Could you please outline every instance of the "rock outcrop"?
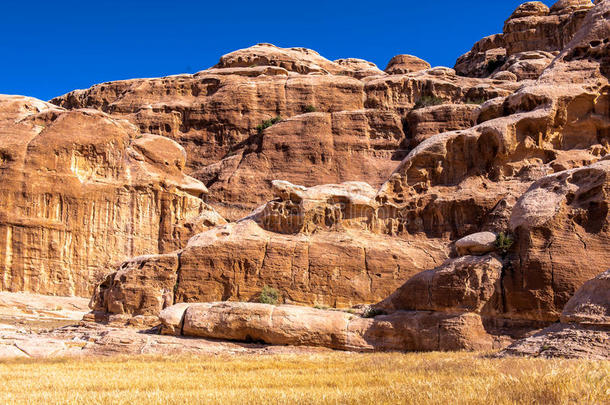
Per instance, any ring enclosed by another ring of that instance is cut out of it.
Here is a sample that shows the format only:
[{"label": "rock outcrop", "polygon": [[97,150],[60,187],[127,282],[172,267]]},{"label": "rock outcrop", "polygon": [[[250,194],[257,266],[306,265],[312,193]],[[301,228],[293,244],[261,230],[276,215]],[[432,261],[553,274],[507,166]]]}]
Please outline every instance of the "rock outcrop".
[{"label": "rock outcrop", "polygon": [[247,342],[258,342],[277,345],[310,346],[318,346],[341,350],[362,351],[398,351],[465,350],[488,350],[501,346],[499,341],[485,332],[479,318],[467,315],[435,314],[401,311],[388,315],[381,315],[374,318],[365,318],[345,312],[323,310],[294,306],[274,306],[265,304],[221,302],[223,303],[197,303],[181,306],[179,311],[184,314],[176,325],[177,316],[167,317],[162,313],[163,327],[180,335]]},{"label": "rock outcrop", "polygon": [[[609,29],[604,15],[610,4],[601,1],[581,23],[582,29],[537,80],[524,82],[516,92],[501,94],[510,87],[496,87],[490,79],[459,78],[452,69],[438,68],[410,74],[365,78],[368,108],[392,108],[397,115],[412,114],[415,99],[410,91],[433,76],[436,91],[446,97],[418,101],[450,103],[483,94],[494,98],[473,109],[475,126],[432,135],[413,148],[377,192],[360,182],[306,188],[281,181],[271,182],[270,188],[276,198],[237,222],[196,235],[180,253],[173,297],[165,301],[157,288],[156,302],[199,302],[226,300],[254,300],[265,284],[282,291],[285,303],[318,304],[340,307],[382,301],[377,307],[387,311],[413,311],[433,318],[457,313],[478,320],[488,333],[500,339],[504,335],[516,336],[557,321],[565,304],[578,288],[610,260],[605,247],[608,243],[608,170],[609,138],[608,81],[603,72],[603,40]],[[124,285],[118,272],[99,288],[96,310],[111,311],[112,304],[104,296],[121,296]],[[263,130],[263,139],[301,119],[321,119],[324,115],[316,112],[294,117]],[[136,304],[117,309],[118,313],[154,316],[162,306],[143,307]],[[497,249],[497,256],[465,256],[442,264],[450,253],[454,242],[459,255],[484,254]],[[513,233],[496,247],[495,235]],[[136,265],[132,279],[146,279]]]},{"label": "rock outcrop", "polygon": [[199,198],[208,191],[202,183],[183,174],[186,157],[183,148],[172,140],[155,135],[142,134],[131,124],[95,110],[66,110],[35,99],[16,96],[0,96],[0,180],[2,195],[0,202],[0,286],[2,290],[34,292],[48,294],[88,296],[109,266],[133,256],[175,250],[185,245],[189,235],[188,226],[206,227],[197,218],[208,215],[212,226],[224,221]]},{"label": "rock outcrop", "polygon": [[[422,98],[437,98],[451,104],[462,104],[470,100],[483,100],[511,94],[518,87],[515,83],[457,77],[450,68],[429,69],[428,63],[401,54],[390,63],[390,76],[369,62],[355,59],[327,60],[311,50],[300,48],[279,48],[265,43],[224,55],[216,66],[193,75],[182,75],[153,79],[138,79],[99,84],[87,90],[76,90],[51,101],[68,109],[93,108],[130,121],[142,131],[169,137],[182,145],[187,153],[186,172],[204,183],[210,190],[207,201],[227,219],[237,220],[272,198],[271,180],[281,179],[308,186],[349,181],[364,181],[375,187],[380,186],[411,148],[405,138],[403,122],[406,115]],[[453,115],[455,124],[449,124],[453,129],[463,128],[471,122]],[[264,123],[278,117],[270,127]],[[447,127],[439,123],[438,130]]]},{"label": "rock outcrop", "polygon": [[586,282],[568,302],[561,316],[561,323],[555,324],[532,336],[516,342],[501,352],[499,356],[522,355],[541,357],[551,357],[586,358],[605,360],[610,360],[610,269],[595,278]]},{"label": "rock outcrop", "polygon": [[[604,340],[607,318],[604,276],[585,284],[610,263],[610,23],[610,1],[559,0],[551,9],[538,1],[521,5],[505,23],[504,32],[481,40],[453,68],[435,67],[407,54],[394,57],[384,72],[363,59],[328,60],[311,50],[261,44],[224,55],[216,66],[196,74],[105,83],[53,99],[55,105],[7,97],[0,113],[0,172],[6,197],[0,205],[0,263],[4,263],[3,288],[46,291],[50,293],[86,294],[104,267],[108,273],[94,290],[91,319],[112,319],[128,323],[155,324],[161,315],[167,333],[208,338],[326,347],[345,350],[440,350],[497,348],[560,320],[556,335]],[[367,303],[368,318],[345,312],[298,307],[291,304],[362,308]],[[265,286],[278,289],[281,307],[254,303]],[[232,221],[226,224],[211,206]]]},{"label": "rock outcrop", "polygon": [[488,77],[497,72],[506,71],[514,73],[519,80],[537,78],[546,67],[552,62],[553,56],[560,52],[570,41],[582,26],[586,15],[593,7],[593,3],[589,0],[570,0],[556,2],[550,9],[540,1],[527,2],[518,7],[505,23],[503,33],[484,38],[473,46],[472,50],[460,57],[456,63],[455,68],[459,75],[475,77]]},{"label": "rock outcrop", "polygon": [[192,237],[186,248],[170,255],[142,257],[126,262],[99,287],[93,300],[95,310],[118,314],[157,315],[167,305],[173,303],[256,299],[265,285],[276,287],[282,292],[283,302],[343,307],[380,301],[410,277],[424,270],[432,263],[442,263],[447,257],[449,251],[447,241],[421,238],[406,240],[372,232],[374,193],[368,185],[357,183],[321,186],[309,189],[284,182],[274,182],[278,199],[267,204],[251,216],[238,222],[215,228]]}]

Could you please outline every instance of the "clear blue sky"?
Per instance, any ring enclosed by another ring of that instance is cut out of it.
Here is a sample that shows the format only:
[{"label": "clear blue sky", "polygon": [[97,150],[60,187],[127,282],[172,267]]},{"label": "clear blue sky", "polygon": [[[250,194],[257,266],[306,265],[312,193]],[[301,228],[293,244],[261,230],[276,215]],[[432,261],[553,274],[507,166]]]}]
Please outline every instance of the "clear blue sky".
[{"label": "clear blue sky", "polygon": [[0,93],[29,95],[46,100],[77,88],[86,88],[99,82],[140,77],[152,77],[203,70],[215,64],[222,54],[262,42],[268,42],[282,47],[297,46],[312,48],[331,60],[347,57],[363,58],[373,62],[383,69],[393,54],[410,53],[426,59],[433,65],[453,66],[455,59],[480,38],[501,31],[504,21],[523,0],[357,1],[282,0],[232,1],[228,0],[200,1],[122,1],[2,0],[0,7]]}]

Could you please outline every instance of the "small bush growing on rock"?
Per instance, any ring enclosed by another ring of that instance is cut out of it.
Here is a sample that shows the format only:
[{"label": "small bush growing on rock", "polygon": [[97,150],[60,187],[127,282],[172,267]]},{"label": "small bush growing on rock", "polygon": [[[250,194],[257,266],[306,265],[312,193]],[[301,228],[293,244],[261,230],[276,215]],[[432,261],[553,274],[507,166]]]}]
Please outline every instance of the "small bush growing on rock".
[{"label": "small bush growing on rock", "polygon": [[268,120],[265,120],[260,124],[256,127],[257,131],[259,134],[263,132],[266,129],[277,123],[281,122],[284,119],[279,115],[275,117]]},{"label": "small bush growing on rock", "polygon": [[363,319],[364,318],[373,318],[379,315],[383,315],[385,311],[380,310],[380,309],[369,306],[367,306],[364,310],[362,314]]},{"label": "small bush growing on rock", "polygon": [[261,303],[273,305],[277,305],[279,301],[280,297],[280,292],[276,289],[272,287],[264,285],[260,294],[259,301]]},{"label": "small bush growing on rock", "polygon": [[514,241],[513,237],[509,234],[505,234],[504,232],[500,232],[497,236],[496,238],[495,245],[497,249],[503,253],[506,253],[512,246],[514,242]]},{"label": "small bush growing on rock", "polygon": [[317,110],[315,106],[311,105],[307,105],[305,108],[305,112],[308,113],[316,112]]},{"label": "small bush growing on rock", "polygon": [[415,103],[414,109],[418,109],[430,106],[439,105],[443,104],[445,102],[443,99],[433,96],[424,96]]}]

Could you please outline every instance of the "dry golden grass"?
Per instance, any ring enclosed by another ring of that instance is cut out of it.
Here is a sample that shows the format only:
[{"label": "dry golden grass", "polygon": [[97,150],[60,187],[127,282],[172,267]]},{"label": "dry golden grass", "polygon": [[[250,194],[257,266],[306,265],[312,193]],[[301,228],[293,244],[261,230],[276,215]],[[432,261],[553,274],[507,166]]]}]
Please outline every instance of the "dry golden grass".
[{"label": "dry golden grass", "polygon": [[42,361],[20,360],[0,362],[0,404],[46,404],[59,403],[82,404],[177,404],[198,403],[243,404],[287,403],[294,404],[326,403],[357,404],[408,403],[427,404],[508,404],[519,403],[538,404],[585,403],[610,404],[610,362],[528,359],[491,359],[472,353],[370,354],[328,353],[295,355],[169,358],[129,357],[102,359],[66,359]]}]

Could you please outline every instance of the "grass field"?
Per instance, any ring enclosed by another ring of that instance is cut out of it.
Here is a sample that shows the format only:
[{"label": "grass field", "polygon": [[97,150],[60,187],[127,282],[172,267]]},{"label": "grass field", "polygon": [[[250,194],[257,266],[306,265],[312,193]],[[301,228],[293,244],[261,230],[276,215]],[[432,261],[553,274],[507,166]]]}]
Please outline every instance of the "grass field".
[{"label": "grass field", "polygon": [[374,404],[395,403],[438,404],[504,404],[519,403],[538,404],[585,403],[610,404],[610,362],[528,359],[521,358],[491,359],[478,354],[461,353],[379,354],[324,353],[314,354],[259,356],[168,358],[128,357],[100,359],[64,359],[43,361],[17,360],[0,362],[0,404],[47,404],[60,403],[83,404],[185,404],[190,403],[249,404],[282,403],[298,404],[321,403]]}]

